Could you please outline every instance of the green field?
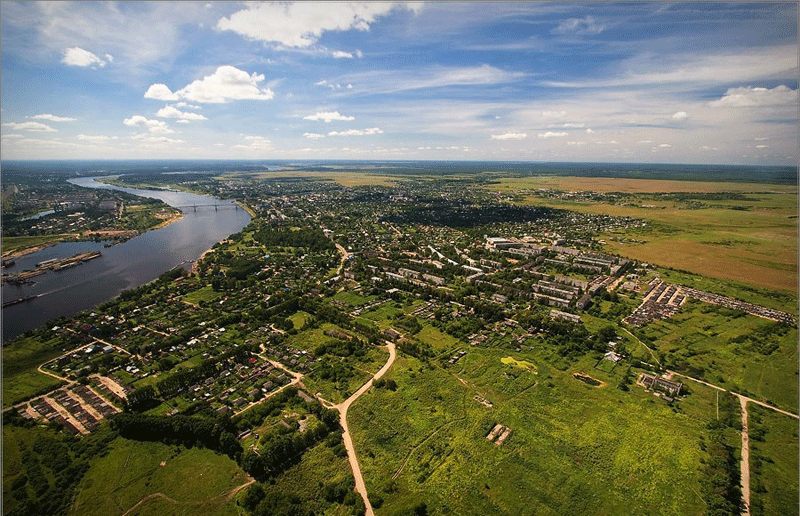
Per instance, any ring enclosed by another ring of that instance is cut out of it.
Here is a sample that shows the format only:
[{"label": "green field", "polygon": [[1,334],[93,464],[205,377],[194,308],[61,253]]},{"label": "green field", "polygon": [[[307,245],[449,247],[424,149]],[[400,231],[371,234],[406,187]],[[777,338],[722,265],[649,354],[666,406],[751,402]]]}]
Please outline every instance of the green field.
[{"label": "green field", "polygon": [[3,346],[3,407],[8,407],[25,398],[33,395],[49,387],[54,387],[59,384],[59,380],[36,371],[37,366],[59,355],[63,352],[52,347],[53,342],[44,343],[32,338],[23,338],[14,341],[11,345]]},{"label": "green field", "polygon": [[798,482],[798,425],[797,420],[750,403],[748,407],[748,419],[750,434],[751,506],[753,516],[776,514],[789,516],[798,514]]},{"label": "green field", "polygon": [[208,285],[190,293],[182,296],[182,300],[195,305],[199,304],[200,301],[209,302],[221,297],[224,293],[220,292],[214,291],[210,285]]},{"label": "green field", "polygon": [[[691,396],[686,410],[673,410],[664,402],[636,387],[625,393],[614,388],[619,376],[593,369],[590,356],[565,373],[549,368],[532,354],[523,358],[539,369],[539,374],[502,363],[508,352],[475,348],[446,372],[408,357],[399,358],[386,377],[397,381],[398,391],[372,390],[350,408],[351,427],[368,490],[386,501],[386,506],[375,514],[386,514],[425,501],[429,512],[459,514],[699,514],[704,508],[699,492],[700,449],[697,441],[705,431],[707,408],[714,405],[710,393],[700,390]],[[511,427],[511,435],[500,448],[484,438],[496,422]],[[574,379],[570,373],[581,370],[611,385],[597,389]],[[490,409],[471,399],[477,393],[495,404]]]},{"label": "green field", "polygon": [[246,474],[229,458],[205,449],[193,448],[189,449],[152,442],[138,442],[119,438],[114,442],[108,455],[94,461],[81,483],[71,513],[77,515],[98,515],[121,514],[143,501],[132,514],[162,514],[190,515],[225,514],[236,515],[237,511],[230,496],[234,489],[248,481]]},{"label": "green field", "polygon": [[749,393],[759,399],[773,403],[786,410],[797,412],[798,385],[797,380],[797,329],[782,326],[777,323],[714,305],[698,302],[689,302],[671,319],[655,321],[641,328],[639,332],[652,340],[650,346],[667,357],[667,363],[672,363],[676,370],[692,375],[698,375],[710,382],[743,394]]}]

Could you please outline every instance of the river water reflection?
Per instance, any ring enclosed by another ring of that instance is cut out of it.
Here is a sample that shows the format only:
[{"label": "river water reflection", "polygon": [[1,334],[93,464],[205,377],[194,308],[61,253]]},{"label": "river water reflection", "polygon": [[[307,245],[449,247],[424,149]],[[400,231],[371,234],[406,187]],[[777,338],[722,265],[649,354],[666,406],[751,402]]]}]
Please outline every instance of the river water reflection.
[{"label": "river water reflection", "polygon": [[73,184],[93,188],[117,189],[139,196],[157,198],[182,210],[184,215],[182,219],[163,228],[147,232],[128,241],[105,249],[104,243],[88,242],[69,242],[60,244],[20,258],[6,271],[15,272],[35,268],[36,263],[52,258],[67,258],[81,252],[98,250],[104,253],[101,257],[58,272],[50,271],[33,279],[36,283],[32,285],[3,285],[3,302],[35,295],[45,294],[32,300],[4,308],[2,312],[3,343],[56,317],[74,314],[111,299],[124,290],[137,287],[154,279],[164,272],[183,264],[187,266],[215,243],[240,230],[250,221],[250,216],[230,200],[220,200],[212,197],[180,192],[116,187],[96,182],[91,176],[69,180]]}]

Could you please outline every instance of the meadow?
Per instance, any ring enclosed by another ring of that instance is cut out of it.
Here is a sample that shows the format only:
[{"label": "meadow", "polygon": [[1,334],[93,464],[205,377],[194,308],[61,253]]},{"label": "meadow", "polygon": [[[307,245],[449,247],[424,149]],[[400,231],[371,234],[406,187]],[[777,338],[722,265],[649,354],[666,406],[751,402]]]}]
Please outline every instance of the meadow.
[{"label": "meadow", "polygon": [[798,514],[798,485],[800,481],[798,477],[798,427],[797,420],[750,403],[748,408],[750,439],[751,497],[751,515],[756,516],[775,514],[789,516]]},{"label": "meadow", "polygon": [[652,322],[635,332],[649,341],[648,345],[677,370],[699,377],[728,389],[772,403],[783,409],[797,413],[798,384],[797,379],[797,348],[798,336],[797,329],[714,305],[693,301],[683,307],[676,315],[669,319]]},{"label": "meadow", "polygon": [[[614,388],[625,369],[618,368],[612,375],[594,367],[595,360],[588,356],[564,372],[549,367],[536,351],[511,354],[516,362],[507,361],[508,350],[469,348],[467,355],[454,365],[425,364],[411,357],[401,356],[386,376],[397,382],[397,391],[378,389],[370,391],[351,407],[351,429],[370,496],[382,498],[386,506],[375,514],[390,514],[425,503],[429,512],[443,514],[696,514],[703,511],[698,472],[703,454],[698,444],[714,404],[712,392],[700,389],[674,407],[634,386],[627,393]],[[496,423],[508,426],[512,433],[500,447],[484,438]],[[603,387],[592,387],[573,378],[572,373],[583,371],[607,384]],[[489,408],[473,399],[477,394],[494,404]]]},{"label": "meadow", "polygon": [[236,515],[238,511],[231,500],[232,490],[248,481],[247,475],[229,458],[206,449],[171,446],[156,442],[140,442],[118,438],[112,445],[109,453],[104,457],[95,460],[80,484],[71,514],[80,515],[104,515],[124,513],[142,501],[136,509],[128,514],[152,514],[203,515],[207,514]]},{"label": "meadow", "polygon": [[15,340],[12,345],[3,347],[3,408],[8,407],[22,400],[54,387],[60,383],[58,379],[41,373],[36,370],[39,365],[61,354],[60,349],[53,346],[61,343],[57,339],[50,341],[42,342],[34,338],[24,338]]}]

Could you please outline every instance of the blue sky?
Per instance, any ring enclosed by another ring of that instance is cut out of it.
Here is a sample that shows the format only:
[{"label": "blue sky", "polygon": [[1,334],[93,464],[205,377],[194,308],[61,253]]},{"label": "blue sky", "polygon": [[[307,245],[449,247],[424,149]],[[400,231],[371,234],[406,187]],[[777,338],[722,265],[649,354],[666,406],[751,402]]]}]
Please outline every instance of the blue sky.
[{"label": "blue sky", "polygon": [[291,159],[419,159],[781,164],[798,163],[797,3],[722,4],[433,2],[429,3],[315,3],[150,2],[2,2],[2,159],[182,158]]}]

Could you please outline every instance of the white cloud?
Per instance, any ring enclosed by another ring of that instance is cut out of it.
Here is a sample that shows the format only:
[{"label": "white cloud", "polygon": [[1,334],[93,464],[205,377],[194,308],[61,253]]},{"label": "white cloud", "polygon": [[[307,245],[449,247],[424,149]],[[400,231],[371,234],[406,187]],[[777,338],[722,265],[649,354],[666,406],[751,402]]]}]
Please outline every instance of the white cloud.
[{"label": "white cloud", "polygon": [[546,110],[541,112],[541,116],[544,118],[550,119],[555,118],[561,118],[565,116],[566,116],[566,111],[560,111]]},{"label": "white cloud", "polygon": [[548,127],[551,127],[572,128],[584,128],[586,124],[582,123],[565,123],[561,124],[553,124]]},{"label": "white cloud", "polygon": [[102,68],[108,63],[93,53],[78,47],[72,47],[64,50],[64,55],[62,59],[62,63],[72,66],[87,67],[97,67]]},{"label": "white cloud", "polygon": [[200,107],[202,106],[190,104],[182,101],[175,104],[176,109],[177,108],[183,108],[194,109],[198,110],[203,108]]},{"label": "white cloud", "polygon": [[596,132],[592,130],[594,129],[588,128],[586,130],[587,135],[588,134],[593,134]]},{"label": "white cloud", "polygon": [[678,121],[680,121],[684,120],[688,118],[688,114],[684,111],[678,111],[672,115],[672,119]]},{"label": "white cloud", "polygon": [[721,84],[768,78],[781,78],[797,76],[798,53],[796,45],[784,45],[773,47],[763,47],[745,51],[731,52],[723,54],[683,54],[665,55],[661,53],[644,53],[621,62],[611,74],[610,78],[579,82],[542,81],[545,86],[572,88],[607,88],[613,86],[624,86],[702,84]]},{"label": "white cloud", "polygon": [[146,117],[139,115],[135,115],[130,118],[123,119],[123,123],[127,126],[136,127],[146,127],[150,133],[169,134],[175,132],[169,128],[165,122],[157,120],[147,119]]},{"label": "white cloud", "polygon": [[234,148],[257,151],[272,150],[272,142],[268,138],[261,136],[245,136],[244,139],[250,143],[246,144],[240,144],[234,145]]},{"label": "white cloud", "polygon": [[159,110],[155,115],[162,118],[177,118],[182,121],[195,120],[207,120],[207,118],[201,114],[188,112],[184,112],[172,106],[165,106]]},{"label": "white cloud", "polygon": [[179,98],[177,94],[173,93],[165,84],[160,83],[156,83],[151,85],[145,93],[143,97],[147,98],[166,101],[176,100]]},{"label": "white cloud", "polygon": [[304,137],[310,139],[316,139],[325,138],[325,135],[323,134],[307,132],[303,134]]},{"label": "white cloud", "polygon": [[246,8],[218,21],[217,30],[232,31],[248,39],[270,43],[274,43],[293,48],[306,48],[316,43],[325,31],[369,30],[371,24],[379,17],[384,16],[400,5],[389,3],[366,2],[362,3],[315,3],[297,2],[295,3],[268,3],[250,4]]},{"label": "white cloud", "polygon": [[105,142],[112,139],[117,139],[117,136],[110,137],[105,135],[92,135],[78,134],[77,137],[78,140],[90,142],[95,143],[100,143]]},{"label": "white cloud", "polygon": [[[342,82],[368,84],[370,93],[392,93],[420,89],[454,86],[473,86],[488,85],[512,82],[526,76],[524,72],[509,72],[487,64],[478,66],[460,67],[443,67],[439,66],[421,69],[385,70],[378,70],[347,75],[339,78]],[[341,86],[336,84],[337,89]]]},{"label": "white cloud", "polygon": [[7,122],[2,124],[4,126],[10,127],[15,130],[25,130],[35,132],[57,132],[57,130],[45,124],[38,122],[23,122],[19,123],[11,122]]},{"label": "white cloud", "polygon": [[160,100],[175,100],[182,99],[202,103],[224,103],[230,100],[268,100],[274,98],[274,93],[268,88],[259,88],[258,84],[264,81],[264,75],[256,73],[251,74],[229,65],[225,65],[217,68],[214,73],[191,83],[180,90],[173,93],[165,84],[152,84],[145,93],[145,97]]},{"label": "white cloud", "polygon": [[763,145],[764,144],[760,145],[756,145],[755,148],[760,149],[764,149],[770,147],[767,145]]},{"label": "white cloud", "polygon": [[641,140],[636,143],[640,144],[649,144],[653,143],[652,140]]},{"label": "white cloud", "polygon": [[75,118],[66,117],[62,117],[50,114],[40,114],[38,115],[31,116],[27,118],[34,119],[41,119],[50,121],[55,122],[62,122],[75,121]]},{"label": "white cloud", "polygon": [[354,57],[352,53],[344,51],[337,50],[332,52],[332,57],[337,58],[335,59],[347,58],[351,59]]},{"label": "white cloud", "polygon": [[184,140],[170,138],[165,136],[152,136],[146,133],[139,133],[141,134],[136,134],[130,137],[133,139],[141,142],[154,144],[173,143],[185,143]]},{"label": "white cloud", "polygon": [[375,127],[362,130],[354,129],[349,130],[345,131],[332,131],[328,133],[328,136],[362,136],[369,135],[382,134],[383,130],[379,128]]},{"label": "white cloud", "polygon": [[568,140],[567,145],[576,146],[581,146],[586,144],[586,142],[582,141],[569,141]]},{"label": "white cloud", "polygon": [[570,18],[559,24],[556,28],[552,30],[552,33],[556,34],[589,35],[593,35],[601,33],[605,29],[605,25],[599,23],[591,16],[587,16],[581,19],[575,18]]},{"label": "white cloud", "polygon": [[314,114],[303,117],[304,120],[317,121],[323,121],[327,123],[334,121],[350,121],[354,120],[354,116],[348,116],[342,115],[337,111],[332,112],[318,112]]},{"label": "white cloud", "polygon": [[771,89],[760,87],[749,87],[729,88],[725,94],[718,100],[710,102],[709,105],[713,107],[750,107],[773,106],[788,106],[797,104],[797,91],[783,85]]},{"label": "white cloud", "polygon": [[188,124],[190,123],[189,120],[185,119],[180,119],[176,121],[176,123],[181,124]]},{"label": "white cloud", "polygon": [[527,133],[506,132],[508,133],[490,135],[490,139],[497,140],[521,140],[527,138]]},{"label": "white cloud", "polygon": [[568,135],[568,133],[566,132],[553,132],[549,131],[547,132],[538,134],[537,137],[543,139],[553,138],[564,137]]},{"label": "white cloud", "polygon": [[24,135],[19,134],[15,134],[11,133],[13,134],[3,134],[2,137],[4,139],[20,139],[25,138]]},{"label": "white cloud", "polygon": [[660,148],[671,148],[672,146],[672,145],[665,143],[663,143],[658,146]]}]

